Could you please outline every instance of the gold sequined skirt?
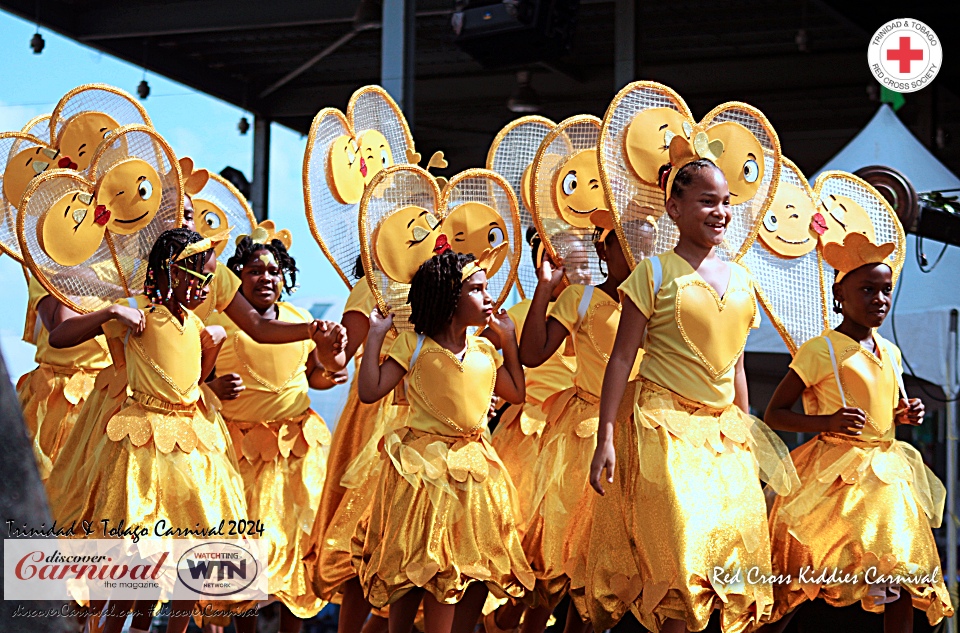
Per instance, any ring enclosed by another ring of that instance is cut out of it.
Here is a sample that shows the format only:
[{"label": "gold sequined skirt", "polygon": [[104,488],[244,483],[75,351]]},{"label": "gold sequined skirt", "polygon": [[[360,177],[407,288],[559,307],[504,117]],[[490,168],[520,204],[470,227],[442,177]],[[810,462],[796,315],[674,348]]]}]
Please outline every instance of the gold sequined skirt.
[{"label": "gold sequined skirt", "polygon": [[117,369],[112,365],[100,371],[91,391],[80,410],[75,424],[63,442],[59,457],[53,465],[49,478],[44,482],[52,515],[59,524],[67,526],[80,520],[89,490],[89,481],[96,474],[97,466],[91,459],[92,452],[106,432],[106,423],[123,405],[127,397],[127,378],[125,368]]},{"label": "gold sequined skirt", "polygon": [[293,418],[260,422],[225,421],[231,436],[244,486],[249,519],[261,521],[265,532],[259,537],[268,543],[267,573],[269,582],[269,594],[277,598],[298,618],[307,619],[317,614],[325,603],[315,596],[309,584],[302,558],[310,542],[310,530],[315,520],[327,471],[327,449],[332,438],[322,418],[310,408],[304,414]]},{"label": "gold sequined skirt", "polygon": [[533,514],[536,491],[536,470],[530,467],[536,460],[540,452],[542,435],[546,422],[546,414],[539,403],[526,402],[521,405],[510,405],[502,415],[498,425],[491,436],[491,443],[508,471],[516,487],[519,504],[519,511],[517,522],[521,535],[525,533]]},{"label": "gold sequined skirt", "polygon": [[611,627],[629,610],[650,630],[659,630],[666,619],[682,620],[692,632],[705,628],[713,611],[719,609],[723,633],[739,633],[769,613],[774,599],[771,583],[750,581],[750,574],[771,574],[770,547],[765,500],[760,481],[761,474],[781,491],[789,491],[800,485],[785,446],[764,424],[732,405],[722,409],[706,407],[645,380],[628,387],[627,393],[638,393],[635,407],[621,406],[615,431],[616,465],[613,484],[604,482],[606,495],[589,497],[593,521],[588,537],[581,540],[582,558],[571,562],[573,577],[571,592],[579,612],[589,617],[597,631]]},{"label": "gold sequined skirt", "polygon": [[458,602],[470,584],[483,581],[495,596],[520,598],[534,586],[534,576],[525,558],[516,524],[517,500],[515,487],[495,450],[485,438],[442,436],[405,428],[386,437],[384,447],[384,462],[367,519],[358,526],[354,552],[354,564],[368,600],[376,608],[395,601],[408,591],[418,587],[425,589],[439,602],[450,604]]},{"label": "gold sequined skirt", "polygon": [[358,524],[372,499],[380,473],[381,465],[379,446],[386,430],[397,425],[403,408],[392,404],[392,395],[378,403],[368,405],[358,401],[356,377],[351,384],[348,398],[332,437],[327,464],[327,474],[304,560],[314,594],[326,601],[339,603],[343,584],[357,575],[352,563],[352,544]]},{"label": "gold sequined skirt", "polygon": [[48,479],[53,465],[60,453],[65,440],[75,424],[85,401],[93,389],[98,371],[72,367],[59,367],[43,363],[20,378],[17,384],[17,394],[40,474],[41,480]]},{"label": "gold sequined skirt", "polygon": [[590,513],[576,513],[577,508],[584,496],[595,494],[589,484],[590,465],[595,448],[599,416],[599,398],[589,393],[573,387],[560,393],[551,406],[539,456],[535,465],[536,486],[532,519],[523,539],[523,546],[536,578],[535,597],[538,605],[553,608],[564,597],[570,581],[567,571],[567,563],[569,532],[573,523],[580,523],[578,530],[589,530]]},{"label": "gold sequined skirt", "polygon": [[[165,536],[154,531],[158,521],[164,520],[163,528],[190,529],[216,527],[222,521],[248,519],[242,481],[228,431],[214,404],[171,405],[148,395],[135,394],[127,398],[121,409],[106,421],[105,433],[97,439],[89,457],[92,469],[86,483],[86,497],[79,518],[98,526],[104,518],[116,527],[122,520],[127,527],[139,526],[150,530],[152,536]],[[204,386],[202,390],[206,399],[215,401],[215,396]]]},{"label": "gold sequined skirt", "polygon": [[775,605],[770,620],[777,620],[808,599],[820,598],[832,606],[846,606],[859,601],[866,611],[883,612],[883,606],[904,590],[910,593],[914,607],[925,612],[931,625],[954,613],[944,580],[931,528],[940,526],[945,496],[944,486],[924,464],[919,453],[911,445],[895,440],[871,442],[832,434],[822,434],[799,447],[792,454],[803,486],[791,496],[776,498],[770,512],[774,574],[791,577],[774,586]]}]

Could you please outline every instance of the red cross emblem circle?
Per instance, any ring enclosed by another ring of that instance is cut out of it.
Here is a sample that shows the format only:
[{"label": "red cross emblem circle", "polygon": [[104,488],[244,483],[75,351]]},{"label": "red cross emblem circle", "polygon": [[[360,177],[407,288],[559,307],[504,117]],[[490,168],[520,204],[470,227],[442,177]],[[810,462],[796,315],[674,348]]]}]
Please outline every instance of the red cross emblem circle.
[{"label": "red cross emblem circle", "polygon": [[934,31],[925,23],[911,19],[894,19],[880,27],[871,39],[868,46],[868,62],[871,72],[879,83],[890,90],[903,93],[914,92],[928,86],[936,76],[942,63],[943,54],[941,42]]}]

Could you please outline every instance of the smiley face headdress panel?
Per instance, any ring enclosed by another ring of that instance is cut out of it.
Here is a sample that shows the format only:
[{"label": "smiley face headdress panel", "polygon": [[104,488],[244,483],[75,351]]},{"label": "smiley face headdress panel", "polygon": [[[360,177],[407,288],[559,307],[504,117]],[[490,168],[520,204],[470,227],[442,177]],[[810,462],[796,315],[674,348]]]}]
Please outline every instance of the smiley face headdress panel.
[{"label": "smiley face headdress panel", "polygon": [[[533,190],[532,185],[533,163],[542,141],[557,124],[541,116],[526,116],[510,122],[496,135],[488,153],[486,167],[499,174],[510,184],[519,203],[520,221],[522,234],[525,238],[529,227],[535,227],[533,216]],[[517,285],[521,298],[532,297],[537,281],[536,267],[531,256],[525,252],[520,258],[517,274]]]},{"label": "smiley face headdress panel", "polygon": [[[645,256],[666,251],[674,247],[679,237],[675,224],[665,213],[664,203],[677,172],[684,165],[700,158],[709,158],[722,170],[730,187],[733,216],[719,252],[724,258],[732,260],[742,256],[754,238],[757,224],[768,206],[778,182],[781,160],[779,139],[762,113],[747,104],[732,102],[718,106],[697,123],[685,103],[671,88],[654,82],[636,82],[623,88],[609,106],[604,118],[600,152],[601,171],[619,233],[628,247],[628,261],[633,267]],[[656,225],[655,241],[651,247],[649,224],[643,218]]]},{"label": "smiley face headdress panel", "polygon": [[225,265],[231,254],[226,248],[228,241],[231,245],[242,235],[250,235],[257,225],[256,219],[249,204],[242,194],[228,181],[222,177],[205,169],[196,168],[190,157],[181,157],[179,161],[185,194],[190,196],[194,209],[194,222],[198,233],[204,238],[229,234],[228,240],[218,242],[215,251],[219,261]]},{"label": "smiley face headdress panel", "polygon": [[380,86],[366,86],[355,92],[349,101],[346,115],[333,108],[325,108],[318,113],[311,126],[304,160],[303,177],[306,213],[311,232],[330,262],[350,289],[358,281],[352,273],[361,248],[357,232],[359,205],[365,189],[379,172],[392,165],[407,163],[409,156],[414,154],[414,143],[408,124],[394,100]]},{"label": "smiley face headdress panel", "polygon": [[143,107],[129,93],[114,87],[101,84],[90,84],[77,87],[62,97],[53,110],[49,123],[51,143],[60,151],[62,157],[69,158],[72,164],[68,166],[78,171],[85,171],[89,166],[98,145],[122,126],[129,125],[144,125],[152,128],[152,123]]},{"label": "smiley face headdress panel", "polygon": [[555,261],[562,260],[566,269],[566,282],[589,285],[599,283],[603,278],[593,243],[613,227],[604,190],[600,181],[597,147],[600,134],[601,119],[587,115],[578,115],[560,122],[543,140],[534,161],[532,183],[535,223],[548,253]]},{"label": "smiley face headdress panel", "polygon": [[838,324],[840,317],[832,312],[832,285],[834,281],[834,268],[822,257],[828,248],[842,243],[851,235],[862,235],[866,242],[890,244],[885,256],[896,277],[902,267],[905,245],[902,227],[886,200],[862,179],[844,172],[824,172],[811,188],[801,171],[791,161],[784,159],[778,187],[772,203],[765,213],[758,231],[758,237],[742,260],[758,281],[760,301],[792,354],[807,340],[821,334],[825,328]]},{"label": "smiley face headdress panel", "polygon": [[21,263],[22,259],[16,228],[18,209],[23,194],[31,180],[48,169],[57,168],[60,157],[59,152],[41,139],[23,132],[7,132],[0,135],[0,215],[0,249]]},{"label": "smiley face headdress panel", "polygon": [[18,236],[26,264],[44,287],[59,300],[72,309],[84,313],[104,307],[119,299],[141,293],[143,289],[149,253],[157,237],[164,231],[179,226],[182,220],[183,189],[179,167],[172,149],[152,128],[134,125],[120,128],[94,154],[90,168],[82,175],[72,170],[58,169],[47,171],[31,181],[24,195],[18,220]]},{"label": "smiley face headdress panel", "polygon": [[382,311],[394,313],[394,326],[399,330],[412,330],[409,318],[411,309],[407,301],[411,280],[422,263],[448,245],[456,252],[473,254],[478,259],[488,250],[488,290],[497,307],[506,299],[515,278],[517,264],[523,247],[516,199],[509,184],[498,174],[482,169],[469,169],[454,176],[441,191],[436,179],[423,169],[410,165],[398,165],[385,170],[375,178],[364,194],[361,204],[359,223],[363,262],[367,280]]}]

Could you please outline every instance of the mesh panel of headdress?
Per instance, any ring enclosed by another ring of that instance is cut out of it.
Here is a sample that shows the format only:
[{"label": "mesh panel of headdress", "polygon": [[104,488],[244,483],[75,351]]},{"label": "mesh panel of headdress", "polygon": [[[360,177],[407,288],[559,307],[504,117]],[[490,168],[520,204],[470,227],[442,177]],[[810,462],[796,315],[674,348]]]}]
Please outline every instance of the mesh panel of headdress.
[{"label": "mesh panel of headdress", "polygon": [[[207,208],[207,203],[214,205],[225,217],[229,226],[229,240],[222,253],[218,256],[218,260],[225,265],[234,252],[234,244],[240,235],[250,235],[256,225],[256,219],[249,204],[240,192],[228,181],[217,174],[211,173],[209,179],[201,191],[191,198],[195,211],[195,224],[202,234],[206,236],[213,235],[223,231],[227,227],[221,226],[221,219],[214,209]],[[208,227],[204,230],[203,223]]]},{"label": "mesh panel of headdress", "polygon": [[[830,196],[843,196],[852,200],[867,212],[873,226],[876,244],[893,243],[896,247],[890,257],[889,262],[893,271],[893,280],[896,284],[902,269],[906,250],[905,237],[902,226],[894,211],[879,192],[859,177],[845,172],[832,171],[822,173],[816,181],[814,189],[818,204],[818,211],[822,214],[829,213]],[[823,308],[831,327],[836,327],[842,319],[842,315],[834,313],[832,309],[834,272],[833,268],[823,260]]]},{"label": "mesh panel of headdress", "polygon": [[[807,340],[821,334],[826,324],[820,291],[821,287],[819,256],[816,246],[817,234],[806,237],[813,240],[810,251],[800,257],[786,258],[775,254],[759,239],[753,243],[741,261],[752,272],[760,287],[760,299],[792,354]],[[784,158],[780,176],[780,190],[785,190],[784,184],[797,187],[809,196],[811,208],[816,212],[816,205],[814,194],[802,173],[792,162]],[[775,208],[770,211],[782,212],[774,200]]]},{"label": "mesh panel of headdress", "polygon": [[599,266],[599,259],[594,246],[595,229],[591,226],[586,228],[572,226],[561,217],[554,189],[566,163],[580,151],[597,149],[600,131],[600,120],[593,116],[582,115],[566,119],[551,131],[542,143],[535,160],[533,182],[535,197],[534,219],[550,256],[563,259],[567,282],[588,285],[600,284],[604,278]]},{"label": "mesh panel of headdress", "polygon": [[637,82],[623,89],[612,102],[604,116],[600,156],[602,179],[615,220],[620,227],[627,246],[626,255],[632,268],[644,258],[670,249],[674,246],[656,238],[656,222],[664,213],[664,193],[654,180],[661,165],[670,163],[664,142],[662,164],[649,166],[654,182],[643,182],[630,167],[625,154],[626,135],[637,114],[656,108],[669,108],[692,120],[689,109],[680,97],[668,87],[652,82]]},{"label": "mesh panel of headdress", "polygon": [[50,134],[50,123],[51,115],[48,114],[35,117],[25,124],[21,131],[35,137],[46,143],[53,143]]},{"label": "mesh panel of headdress", "polygon": [[121,126],[135,124],[151,126],[151,121],[142,106],[130,95],[126,92],[108,85],[92,84],[77,87],[66,94],[55,107],[50,120],[50,134],[52,139],[59,139],[61,131],[71,117],[84,112],[101,112],[110,116]]},{"label": "mesh panel of headdress", "polygon": [[376,86],[367,86],[355,92],[348,105],[347,118],[359,138],[366,130],[377,130],[385,137],[390,147],[395,165],[407,163],[407,149],[413,150],[414,142],[408,126],[398,106],[382,87]]},{"label": "mesh panel of headdress", "polygon": [[[23,262],[16,228],[19,200],[8,199],[7,192],[9,188],[5,186],[4,178],[8,171],[8,167],[12,169],[33,169],[28,165],[11,165],[11,161],[16,155],[25,150],[49,147],[39,139],[22,132],[10,132],[0,134],[0,178],[0,223],[0,248],[4,252],[18,261]],[[48,168],[55,168],[57,164],[51,159],[40,156],[35,159],[51,163]]]},{"label": "mesh panel of headdress", "polygon": [[[548,119],[537,116],[528,116],[511,122],[499,132],[490,149],[487,160],[487,167],[505,178],[512,188],[517,199],[520,216],[521,237],[525,239],[527,227],[535,227],[532,209],[526,206],[521,186],[524,172],[531,166],[542,141],[556,124]],[[537,284],[537,273],[532,257],[527,251],[520,255],[517,273],[517,284],[521,297],[531,297]]]},{"label": "mesh panel of headdress", "polygon": [[72,172],[63,171],[47,173],[38,178],[36,187],[31,186],[25,196],[18,232],[25,255],[34,273],[45,287],[62,302],[78,312],[89,312],[105,307],[126,296],[142,293],[150,250],[159,235],[166,230],[178,227],[182,221],[182,188],[179,170],[174,154],[164,140],[151,129],[140,126],[129,126],[120,130],[100,146],[88,174],[98,181],[114,167],[131,158],[139,158],[155,169],[161,181],[159,209],[148,225],[132,235],[121,235],[107,231],[97,251],[83,263],[75,266],[64,266],[51,259],[42,249],[38,236],[42,218],[49,208],[67,193],[79,191],[92,194],[95,189],[94,183]]}]

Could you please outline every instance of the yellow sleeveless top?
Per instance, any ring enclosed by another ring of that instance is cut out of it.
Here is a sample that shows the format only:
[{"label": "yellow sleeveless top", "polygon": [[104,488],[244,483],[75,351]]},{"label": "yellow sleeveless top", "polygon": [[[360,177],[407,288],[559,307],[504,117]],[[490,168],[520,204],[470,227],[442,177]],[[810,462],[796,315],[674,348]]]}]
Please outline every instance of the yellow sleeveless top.
[{"label": "yellow sleeveless top", "polygon": [[[559,349],[546,361],[538,367],[525,368],[525,378],[526,398],[527,402],[543,403],[551,396],[570,387],[573,382],[573,378],[577,365],[577,355],[563,356],[564,345]],[[531,303],[531,299],[526,299],[509,308],[506,312],[513,322],[518,336],[522,331]]]},{"label": "yellow sleeveless top", "polygon": [[104,336],[98,336],[75,347],[60,349],[49,346],[49,333],[43,325],[37,312],[39,302],[49,294],[37,280],[31,276],[28,283],[28,309],[24,340],[34,343],[36,347],[35,362],[44,364],[90,370],[102,370],[112,363]]}]

